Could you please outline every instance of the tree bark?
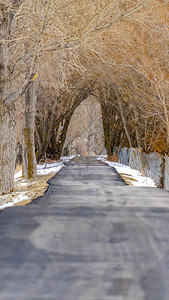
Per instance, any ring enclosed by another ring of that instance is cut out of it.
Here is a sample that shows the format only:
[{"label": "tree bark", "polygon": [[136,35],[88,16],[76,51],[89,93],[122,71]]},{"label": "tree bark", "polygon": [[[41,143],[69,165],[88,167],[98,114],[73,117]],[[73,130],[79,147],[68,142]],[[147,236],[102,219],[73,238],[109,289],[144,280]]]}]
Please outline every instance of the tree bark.
[{"label": "tree bark", "polygon": [[119,107],[122,120],[124,128],[129,144],[130,147],[132,147],[132,140],[130,131],[128,127],[126,118],[124,112],[123,107],[123,103],[122,105],[121,99],[118,99],[118,103]]},{"label": "tree bark", "polygon": [[95,140],[94,125],[94,121],[90,119],[89,129],[88,136],[88,154],[89,156],[93,156],[94,152],[93,149],[94,151]]},{"label": "tree bark", "polygon": [[8,109],[10,108],[3,108],[3,110],[1,105],[0,128],[0,194],[2,194],[7,193],[12,191],[14,187],[14,181],[15,161],[15,113],[14,108]]},{"label": "tree bark", "polygon": [[57,142],[56,143],[56,148],[55,146],[56,152],[54,154],[54,159],[59,160],[62,154],[63,149],[66,138],[67,131],[69,126],[70,122],[73,112],[65,119],[64,124]]},{"label": "tree bark", "polygon": [[[47,120],[44,120],[44,129],[43,134],[41,138],[42,142],[41,143],[41,147],[38,149],[37,154],[37,160],[41,159],[46,153],[50,143],[55,130],[59,125],[56,126],[57,112],[57,106],[55,103],[52,112],[49,114],[47,115],[50,115],[50,122],[48,117]],[[36,135],[38,139],[38,129]],[[40,135],[39,138],[40,140]]]},{"label": "tree bark", "polygon": [[135,130],[137,145],[137,147],[141,149],[142,148],[142,144],[140,136],[139,125],[139,115],[135,104],[133,102],[132,105],[135,121]]},{"label": "tree bark", "polygon": [[0,28],[1,32],[0,36],[5,42],[0,44],[0,55],[1,59],[0,64],[0,194],[7,193],[13,190],[14,186],[15,157],[15,110],[13,104],[8,108],[4,100],[9,98],[11,91],[10,68],[9,68],[11,61],[11,50],[8,40],[10,36],[10,20],[9,16],[8,7],[0,6],[1,12],[3,17],[1,20]]},{"label": "tree bark", "polygon": [[36,98],[37,98],[36,94],[37,83],[33,82],[29,87],[26,92],[25,95],[25,111],[24,122],[23,143],[23,176],[28,179],[35,177],[37,173],[36,161],[35,150],[35,142],[34,138],[35,122],[35,112]]},{"label": "tree bark", "polygon": [[56,138],[58,134],[59,126],[57,126],[53,132],[51,140],[51,144],[52,148],[53,158],[57,156],[55,155],[57,152],[57,147]]},{"label": "tree bark", "polygon": [[112,141],[111,126],[107,119],[106,118],[106,107],[102,105],[101,108],[102,106],[102,116],[103,122],[104,138],[104,142],[108,157],[111,157],[113,153],[112,152]]}]

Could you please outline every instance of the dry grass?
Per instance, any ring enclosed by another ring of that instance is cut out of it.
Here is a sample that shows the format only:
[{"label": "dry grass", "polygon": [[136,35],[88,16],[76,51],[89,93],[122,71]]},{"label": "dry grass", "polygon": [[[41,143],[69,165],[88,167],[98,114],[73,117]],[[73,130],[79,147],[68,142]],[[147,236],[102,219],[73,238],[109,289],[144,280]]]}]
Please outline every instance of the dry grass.
[{"label": "dry grass", "polygon": [[133,184],[131,183],[135,181],[136,183],[137,181],[137,180],[133,178],[132,177],[131,175],[123,173],[119,173],[125,183],[132,186]]},{"label": "dry grass", "polygon": [[[47,175],[37,175],[36,178],[28,180],[22,178],[22,177],[17,180],[17,182],[15,182],[14,191],[8,194],[2,195],[0,201],[1,199],[1,204],[6,204],[13,201],[14,198],[17,197],[23,193],[25,194],[23,195],[28,197],[28,199],[21,201],[17,203],[14,203],[14,206],[22,206],[27,204],[31,202],[35,199],[43,195],[47,189],[48,187],[48,180],[55,176],[55,172]],[[17,166],[15,172],[16,173],[22,169],[22,166]]]},{"label": "dry grass", "polygon": [[106,159],[110,160],[109,161],[113,162],[117,162],[118,164],[118,154],[114,154]]},{"label": "dry grass", "polygon": [[19,183],[16,183],[15,186],[15,190],[16,196],[18,192],[25,192],[25,195],[29,197],[29,199],[25,200],[22,201],[14,204],[14,206],[22,206],[27,204],[31,202],[35,199],[43,195],[47,189],[48,188],[48,184],[47,181],[52,178],[55,174],[53,172],[52,174],[46,175],[39,175],[35,178],[37,179],[26,180],[23,182],[27,183],[27,185],[22,187]]}]

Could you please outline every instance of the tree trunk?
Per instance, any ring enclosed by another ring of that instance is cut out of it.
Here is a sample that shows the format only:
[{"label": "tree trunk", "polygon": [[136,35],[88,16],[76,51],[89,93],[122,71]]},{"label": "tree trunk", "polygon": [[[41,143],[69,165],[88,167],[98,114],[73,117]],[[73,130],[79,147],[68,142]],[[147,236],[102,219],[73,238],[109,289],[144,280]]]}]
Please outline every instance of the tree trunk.
[{"label": "tree trunk", "polygon": [[95,151],[93,151],[95,147],[94,148],[95,144],[95,140],[94,129],[94,121],[90,119],[89,129],[88,138],[88,154],[89,156],[93,156],[94,152]]},{"label": "tree trunk", "polygon": [[133,102],[132,105],[135,121],[135,130],[137,145],[138,148],[142,148],[142,145],[140,137],[139,124],[139,114],[138,114],[136,106],[135,106]]},{"label": "tree trunk", "polygon": [[167,154],[169,154],[169,122],[167,125],[166,123],[167,131]]},{"label": "tree trunk", "polygon": [[126,118],[124,112],[123,107],[123,103],[122,105],[121,99],[118,99],[119,109],[120,107],[120,112],[124,128],[129,144],[130,147],[132,147],[132,140],[130,131],[128,127]]},{"label": "tree trunk", "polygon": [[62,154],[63,149],[66,138],[66,136],[68,128],[73,112],[65,119],[64,125],[62,129],[61,133],[56,144],[56,149],[57,149],[55,154],[54,155],[54,159],[59,160]]},{"label": "tree trunk", "polygon": [[0,66],[0,194],[9,192],[13,190],[14,186],[15,157],[15,110],[13,105],[9,107],[6,106],[5,100],[9,98],[11,91],[10,68],[9,68],[11,61],[11,50],[8,40],[10,36],[10,28],[8,8],[2,5],[1,10],[2,16],[0,28],[1,32],[1,38],[6,41],[0,44],[0,59],[1,57]]},{"label": "tree trunk", "polygon": [[23,143],[23,176],[28,179],[35,177],[37,173],[36,161],[35,150],[34,131],[35,127],[35,116],[36,94],[36,90],[37,86],[35,81],[29,87],[25,93],[25,113],[24,122]]},{"label": "tree trunk", "polygon": [[53,158],[56,157],[57,149],[56,137],[59,129],[59,126],[57,126],[57,127],[54,131],[52,136],[51,141],[52,148]]},{"label": "tree trunk", "polygon": [[101,106],[102,114],[103,125],[104,137],[104,143],[107,153],[108,157],[111,157],[113,153],[112,148],[112,137],[111,124],[109,122],[107,115],[107,110],[110,108],[107,106],[102,104]]},{"label": "tree trunk", "polygon": [[[45,125],[44,128],[43,136],[41,138],[42,141],[41,146],[38,150],[37,153],[37,160],[41,159],[46,153],[51,141],[52,137],[53,134],[54,136],[54,130],[55,132],[57,127],[58,129],[59,125],[56,126],[57,112],[57,105],[55,102],[53,109],[53,110],[50,115],[50,121],[48,120],[44,120]],[[40,134],[38,138],[38,131],[37,129],[36,135],[39,140],[39,144],[40,142]]]},{"label": "tree trunk", "polygon": [[166,125],[167,137],[167,155],[169,152],[169,115],[167,109],[167,105],[166,107],[165,99],[163,104],[164,108],[164,112],[166,121]]},{"label": "tree trunk", "polygon": [[0,194],[5,193],[11,192],[13,190],[14,186],[14,181],[15,161],[15,113],[14,109],[4,108],[3,110],[1,105],[0,127]]},{"label": "tree trunk", "polygon": [[106,141],[105,145],[107,152],[108,157],[111,157],[113,153],[112,148],[112,142],[111,127],[110,125],[107,121],[105,125],[106,126],[105,131],[105,141]]}]

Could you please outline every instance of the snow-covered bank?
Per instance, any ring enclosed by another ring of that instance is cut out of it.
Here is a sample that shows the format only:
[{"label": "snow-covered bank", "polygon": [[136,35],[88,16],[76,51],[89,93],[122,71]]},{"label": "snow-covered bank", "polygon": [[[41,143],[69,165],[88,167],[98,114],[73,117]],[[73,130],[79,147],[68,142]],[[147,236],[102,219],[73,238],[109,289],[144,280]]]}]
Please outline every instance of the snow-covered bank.
[{"label": "snow-covered bank", "polygon": [[136,186],[152,187],[156,187],[156,186],[153,180],[149,177],[142,176],[142,174],[137,170],[135,170],[131,168],[128,166],[113,162],[107,160],[107,156],[99,156],[97,159],[107,164],[112,167],[114,167],[119,174],[123,177],[124,181],[131,185]]},{"label": "snow-covered bank", "polygon": [[[71,155],[73,156],[61,157],[61,158],[59,162],[50,163],[40,164],[42,165],[37,165],[37,175],[47,175],[53,173],[57,173],[64,167],[64,163],[69,161],[73,159],[75,156]],[[21,170],[15,174],[15,183],[16,181],[20,181],[24,182],[26,180],[22,178],[22,170]]]},{"label": "snow-covered bank", "polygon": [[[4,208],[13,206],[18,203],[20,202],[27,201],[31,200],[35,195],[33,191],[31,192],[24,191],[28,189],[27,188],[31,187],[36,189],[36,187],[39,183],[36,179],[30,182],[30,181],[23,178],[22,177],[22,169],[15,174],[15,190],[20,189],[23,191],[15,191],[11,193],[6,195],[0,196],[0,210],[4,209]],[[49,177],[56,174],[64,167],[64,162],[68,162],[74,158],[76,156],[69,156],[65,157],[61,157],[60,161],[58,162],[50,163],[39,165],[37,165],[37,177],[41,176],[45,176],[49,175]]]}]

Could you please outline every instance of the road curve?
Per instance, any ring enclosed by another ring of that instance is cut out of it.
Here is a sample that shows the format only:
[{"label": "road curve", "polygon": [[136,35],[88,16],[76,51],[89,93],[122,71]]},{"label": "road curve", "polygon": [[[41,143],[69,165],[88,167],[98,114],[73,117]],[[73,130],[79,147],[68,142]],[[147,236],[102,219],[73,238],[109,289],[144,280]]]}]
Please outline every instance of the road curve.
[{"label": "road curve", "polygon": [[50,185],[45,195],[37,199],[27,206],[8,208],[0,213],[0,300],[118,300],[169,300],[169,193],[159,189],[127,186],[114,169],[98,161],[92,157],[79,157],[66,164],[64,168],[50,181]]}]

